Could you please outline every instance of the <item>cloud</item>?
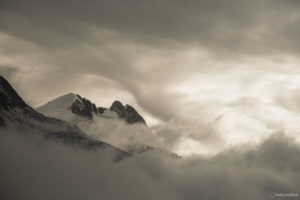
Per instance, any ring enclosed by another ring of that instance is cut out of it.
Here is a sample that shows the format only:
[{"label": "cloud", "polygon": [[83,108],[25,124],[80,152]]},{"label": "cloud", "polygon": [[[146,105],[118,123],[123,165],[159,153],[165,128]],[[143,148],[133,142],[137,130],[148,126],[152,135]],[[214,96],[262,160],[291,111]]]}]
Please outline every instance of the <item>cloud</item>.
[{"label": "cloud", "polygon": [[164,146],[164,143],[160,142],[158,138],[153,134],[149,128],[141,124],[134,124],[129,126],[124,122],[120,120],[114,120],[103,118],[95,117],[93,123],[82,120],[76,123],[80,128],[81,130],[94,139],[104,141],[117,147],[123,149],[127,149],[131,145],[146,145],[163,149],[168,151],[168,146]]},{"label": "cloud", "polygon": [[18,70],[18,68],[10,66],[1,66],[0,69],[0,74],[5,77],[7,77],[8,80],[11,80],[13,76]]},{"label": "cloud", "polygon": [[88,35],[97,28],[102,28],[122,34],[122,38],[142,43],[166,44],[178,43],[200,44],[212,50],[231,54],[248,53],[253,54],[260,53],[289,51],[295,53],[299,51],[298,46],[295,40],[299,31],[295,25],[299,22],[299,5],[296,1],[262,0],[249,1],[227,0],[223,2],[206,0],[196,1],[191,0],[186,2],[174,1],[142,1],[130,0],[125,3],[118,1],[100,1],[89,0],[83,4],[79,1],[53,1],[45,3],[33,0],[25,3],[14,1],[2,1],[2,29],[7,32],[50,48],[59,48],[65,45],[72,45],[73,40],[84,39],[85,42],[89,40]]},{"label": "cloud", "polygon": [[297,158],[300,152],[300,147],[293,140],[280,133],[273,135],[257,146],[242,146],[234,148],[212,157],[194,157],[178,160],[169,160],[155,154],[144,154],[126,159],[114,165],[109,159],[109,154],[98,152],[81,151],[53,142],[45,142],[41,145],[37,145],[37,141],[26,136],[24,131],[21,135],[11,132],[1,131],[0,155],[2,162],[0,169],[1,177],[0,184],[2,189],[1,198],[8,199],[71,199],[80,199],[84,198],[93,199],[147,199],[214,199],[264,199],[269,198],[270,193],[292,193],[299,194],[299,168],[300,164]]}]

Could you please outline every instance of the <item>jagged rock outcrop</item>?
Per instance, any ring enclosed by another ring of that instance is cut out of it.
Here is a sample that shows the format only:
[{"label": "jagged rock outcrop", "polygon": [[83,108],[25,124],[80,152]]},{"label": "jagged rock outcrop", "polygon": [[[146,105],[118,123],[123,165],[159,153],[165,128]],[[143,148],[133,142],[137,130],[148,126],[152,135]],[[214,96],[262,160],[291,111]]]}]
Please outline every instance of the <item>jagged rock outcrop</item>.
[{"label": "jagged rock outcrop", "polygon": [[123,106],[123,104],[119,101],[114,101],[110,108],[110,111],[113,111],[117,113],[119,117],[120,118],[125,120],[128,124],[141,123],[146,124],[145,120],[144,119],[132,106],[128,105]]},{"label": "jagged rock outcrop", "polygon": [[[93,114],[100,115],[100,116],[108,109],[103,107],[98,107],[97,109],[96,105],[89,100],[80,96],[81,95],[77,95],[78,99],[77,99],[72,103],[71,107],[71,111],[75,114],[81,116],[86,117],[92,120],[93,118]],[[128,105],[123,106],[123,104],[119,101],[114,101],[109,110],[114,112],[117,113],[119,119],[123,119],[124,120],[129,124],[141,123],[146,124],[145,120],[143,118],[132,106]]]},{"label": "jagged rock outcrop", "polygon": [[126,121],[130,124],[137,123],[142,123],[146,124],[146,123],[143,117],[140,115],[139,114],[132,106],[128,105],[126,105],[125,108],[126,117]]},{"label": "jagged rock outcrop", "polygon": [[71,108],[72,112],[75,114],[93,119],[93,113],[97,114],[98,113],[98,109],[97,109],[95,104],[90,102],[88,99],[83,98],[79,95],[76,96],[80,99],[77,99],[72,103]]},{"label": "jagged rock outcrop", "polygon": [[110,108],[110,111],[113,111],[117,113],[120,118],[125,118],[126,112],[125,114],[125,109],[123,105],[120,101],[114,101]]},{"label": "jagged rock outcrop", "polygon": [[99,114],[103,114],[107,109],[107,108],[102,107],[98,107],[98,112]]},{"label": "jagged rock outcrop", "polygon": [[[107,110],[109,110],[107,108],[101,107],[96,108],[96,105],[89,100],[80,96],[81,95],[77,95],[78,99],[75,100],[70,107],[72,112],[77,115],[81,116],[86,117],[92,120],[93,118],[93,114],[97,114],[101,115]],[[123,106],[123,104],[119,101],[114,101],[110,108],[109,109],[110,111],[116,112],[119,118],[124,120],[129,124],[141,123],[146,124],[145,120],[143,118],[132,106],[128,105]]]}]

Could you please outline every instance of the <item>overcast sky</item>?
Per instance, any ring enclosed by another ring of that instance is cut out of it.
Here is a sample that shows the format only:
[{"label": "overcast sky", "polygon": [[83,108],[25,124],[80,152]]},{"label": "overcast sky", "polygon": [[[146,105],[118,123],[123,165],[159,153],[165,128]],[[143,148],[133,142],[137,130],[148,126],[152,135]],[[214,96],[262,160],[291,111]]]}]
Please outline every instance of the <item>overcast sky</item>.
[{"label": "overcast sky", "polygon": [[[180,140],[186,145],[183,152],[195,145],[195,141],[212,141],[218,145],[221,139],[214,134],[216,127],[209,123],[219,120],[218,129],[228,129],[226,137],[231,141],[253,139],[253,135],[280,130],[296,132],[300,129],[300,92],[300,1],[296,0],[179,0],[98,0],[59,0],[46,1],[34,0],[19,1],[15,0],[0,0],[0,73],[8,79],[27,102],[35,108],[61,95],[71,92],[77,93],[93,101],[99,106],[109,106],[116,99],[134,106],[141,112],[150,126],[157,127],[156,132],[171,143]],[[242,130],[247,137],[243,138],[235,135]],[[179,132],[181,128],[185,130],[184,137]],[[160,124],[165,125],[162,132]]]}]

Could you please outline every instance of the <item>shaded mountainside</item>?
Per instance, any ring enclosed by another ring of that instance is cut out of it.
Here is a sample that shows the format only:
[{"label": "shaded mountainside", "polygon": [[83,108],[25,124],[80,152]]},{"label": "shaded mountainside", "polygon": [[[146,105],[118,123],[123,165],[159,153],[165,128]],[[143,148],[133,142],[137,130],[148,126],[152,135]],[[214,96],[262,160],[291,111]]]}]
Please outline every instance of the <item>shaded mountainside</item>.
[{"label": "shaded mountainside", "polygon": [[49,139],[83,149],[88,150],[92,150],[105,149],[114,152],[115,160],[119,160],[124,158],[130,156],[130,154],[117,148],[116,148],[109,144],[101,141],[91,139],[84,134],[77,126],[69,124],[69,123],[61,120],[50,117],[47,117],[40,113],[35,110],[26,104],[7,81],[0,75],[0,128],[5,129],[12,128],[17,131],[22,133],[25,132],[36,132],[41,133],[44,139]]},{"label": "shaded mountainside", "polygon": [[23,108],[28,107],[24,101],[22,99],[11,86],[6,79],[4,79],[1,75],[0,78],[0,111],[3,110],[7,110],[15,108]]}]

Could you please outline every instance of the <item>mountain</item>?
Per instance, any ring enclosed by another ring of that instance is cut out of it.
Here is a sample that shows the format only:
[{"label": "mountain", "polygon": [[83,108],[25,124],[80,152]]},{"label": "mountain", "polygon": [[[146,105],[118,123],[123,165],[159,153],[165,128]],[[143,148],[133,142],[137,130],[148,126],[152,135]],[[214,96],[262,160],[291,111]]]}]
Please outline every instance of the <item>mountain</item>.
[{"label": "mountain", "polygon": [[132,106],[128,105],[123,106],[123,104],[119,101],[114,101],[110,108],[98,107],[93,103],[89,100],[77,94],[70,93],[65,95],[64,95],[53,100],[44,105],[37,108],[38,111],[48,116],[59,118],[68,121],[72,122],[76,121],[80,119],[92,120],[96,117],[106,118],[111,119],[120,119],[124,121],[129,124],[142,124],[147,125],[144,119]]},{"label": "mountain", "polygon": [[[80,130],[77,126],[56,118],[47,117],[27,105],[8,82],[6,79],[0,76],[0,130],[16,131],[22,134],[29,133],[38,133],[43,139],[56,141],[77,148],[84,150],[105,150],[113,153],[115,161],[118,161],[131,155],[130,154],[115,147],[107,143],[97,140],[92,139]],[[65,98],[70,98],[70,95]]]},{"label": "mountain", "polygon": [[37,108],[37,110],[47,116],[53,117],[64,120],[76,125],[87,134],[95,139],[105,141],[134,155],[147,152],[155,152],[171,158],[181,158],[178,155],[167,150],[160,142],[147,126],[145,121],[141,115],[130,105],[124,105],[119,101],[114,101],[109,108],[98,107],[89,100],[77,94],[70,93],[59,97],[49,102],[42,106]]}]

